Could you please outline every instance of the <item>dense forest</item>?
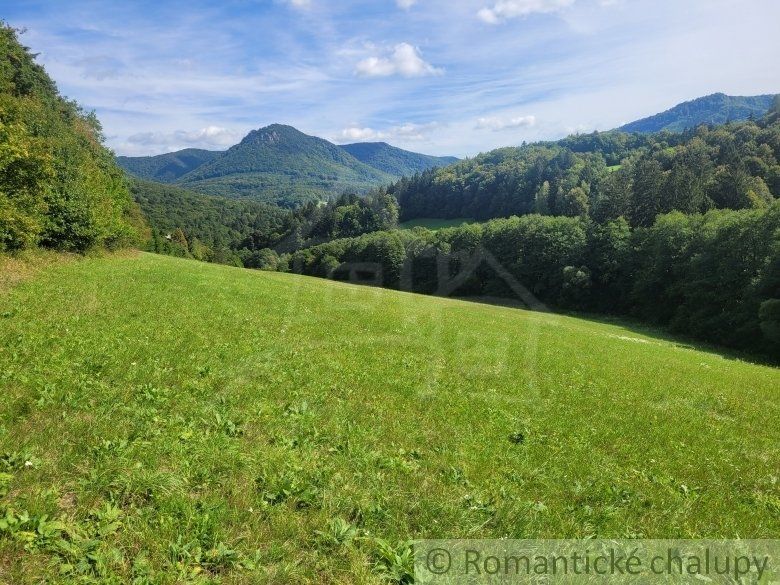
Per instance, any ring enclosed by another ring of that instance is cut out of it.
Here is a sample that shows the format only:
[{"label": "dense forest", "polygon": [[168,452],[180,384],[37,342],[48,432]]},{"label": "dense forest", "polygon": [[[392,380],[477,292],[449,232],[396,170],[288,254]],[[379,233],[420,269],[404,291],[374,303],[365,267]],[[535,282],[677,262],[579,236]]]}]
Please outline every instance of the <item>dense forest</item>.
[{"label": "dense forest", "polygon": [[116,247],[136,242],[145,230],[143,220],[129,193],[123,173],[108,150],[103,147],[100,123],[93,114],[85,113],[77,104],[61,97],[54,83],[27,48],[20,44],[15,30],[0,22],[0,251],[12,251],[38,245],[65,250],[82,251],[97,247]]},{"label": "dense forest", "polygon": [[780,124],[766,118],[760,121],[750,121],[714,127],[703,126],[678,134],[666,132],[649,135],[612,132],[573,136],[559,141],[496,150],[445,168],[430,170],[395,183],[389,190],[399,201],[403,221],[422,217],[441,218],[471,217],[486,219],[533,213],[558,216],[589,217],[601,223],[624,216],[632,226],[650,226],[657,215],[677,210],[686,213],[701,213],[711,209],[743,209],[764,207],[780,194]]},{"label": "dense forest", "polygon": [[152,236],[146,247],[149,251],[183,257],[189,257],[204,261],[258,268],[276,268],[279,255],[339,238],[352,237],[371,232],[396,228],[398,217],[398,206],[395,198],[381,191],[366,197],[347,194],[327,203],[309,203],[294,210],[289,210],[248,199],[235,199],[203,195],[185,190],[175,186],[146,181],[133,180],[130,189],[152,229]]},{"label": "dense forest", "polygon": [[150,251],[183,257],[192,257],[199,260],[224,264],[243,265],[239,253],[246,239],[255,234],[263,234],[263,242],[267,245],[279,241],[288,230],[290,212],[279,207],[244,199],[234,199],[203,195],[173,186],[148,181],[132,180],[131,192],[152,229],[152,236],[147,246]]}]

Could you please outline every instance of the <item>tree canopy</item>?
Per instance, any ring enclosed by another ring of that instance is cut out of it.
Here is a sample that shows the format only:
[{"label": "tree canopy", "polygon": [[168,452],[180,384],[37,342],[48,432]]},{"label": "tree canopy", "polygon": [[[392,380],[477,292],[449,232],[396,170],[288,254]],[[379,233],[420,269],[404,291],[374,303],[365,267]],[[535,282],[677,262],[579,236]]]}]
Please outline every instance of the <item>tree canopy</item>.
[{"label": "tree canopy", "polygon": [[85,112],[75,103],[60,96],[54,83],[27,48],[20,44],[15,30],[0,22],[0,250],[16,250],[37,245],[66,250],[81,251],[96,247],[116,247],[136,241],[144,231],[144,222],[137,207],[131,199],[123,174],[114,161],[113,154],[104,147],[100,124],[94,114]]},{"label": "tree canopy", "polygon": [[473,217],[481,220],[537,212],[545,215],[586,216],[602,222],[624,217],[634,226],[650,226],[658,214],[680,211],[687,213],[703,213],[710,209],[751,209],[765,207],[780,195],[780,123],[771,115],[760,121],[749,121],[715,127],[702,126],[680,134],[666,132],[650,135],[611,132],[572,136],[563,140],[495,150],[444,168],[429,170],[399,181],[388,189],[400,202],[402,221],[424,217],[433,218]]}]

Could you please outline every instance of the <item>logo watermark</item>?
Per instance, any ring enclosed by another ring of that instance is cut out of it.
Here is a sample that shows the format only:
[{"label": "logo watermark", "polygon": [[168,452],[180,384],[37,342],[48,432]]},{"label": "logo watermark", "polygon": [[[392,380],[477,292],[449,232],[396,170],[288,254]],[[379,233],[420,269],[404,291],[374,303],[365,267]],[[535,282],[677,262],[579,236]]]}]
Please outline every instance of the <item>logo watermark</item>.
[{"label": "logo watermark", "polygon": [[780,540],[435,540],[420,540],[415,543],[415,583],[426,584],[599,583],[660,583],[765,584],[780,583]]}]

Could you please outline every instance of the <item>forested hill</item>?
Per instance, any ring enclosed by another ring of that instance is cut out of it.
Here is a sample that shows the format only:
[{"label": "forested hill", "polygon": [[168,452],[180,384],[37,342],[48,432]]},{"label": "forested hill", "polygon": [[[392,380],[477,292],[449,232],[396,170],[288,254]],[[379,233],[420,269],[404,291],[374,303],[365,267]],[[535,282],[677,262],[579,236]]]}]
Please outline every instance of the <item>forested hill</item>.
[{"label": "forested hill", "polygon": [[265,201],[289,205],[317,199],[325,199],[348,189],[364,191],[387,182],[392,177],[359,161],[338,146],[320,138],[309,136],[287,125],[272,125],[251,132],[238,144],[227,150],[223,155],[185,175],[178,182],[188,188],[211,194],[227,196],[246,196]]},{"label": "forested hill", "polygon": [[631,134],[616,131],[572,136],[559,141],[495,150],[441,169],[431,170],[398,182],[388,189],[400,202],[402,221],[418,218],[451,218],[466,217],[482,219],[537,213],[544,215],[590,217],[602,223],[623,216],[634,226],[651,226],[657,215],[675,210],[691,214],[715,208],[739,209],[764,207],[780,196],[780,122],[771,114],[758,122],[746,121],[712,128],[704,126],[683,133]]},{"label": "forested hill", "polygon": [[343,145],[341,147],[357,159],[379,170],[399,178],[432,168],[445,166],[459,161],[456,157],[436,157],[408,151],[395,147],[383,142],[373,142],[371,143],[359,143]]},{"label": "forested hill", "polygon": [[717,93],[679,104],[666,111],[622,126],[620,130],[627,132],[638,132],[649,133],[667,130],[677,132],[692,128],[702,124],[710,124],[714,125],[746,120],[752,117],[756,119],[763,117],[772,105],[774,95],[744,96],[729,96],[722,93]]},{"label": "forested hill", "polygon": [[0,252],[38,246],[78,251],[102,246],[115,247],[134,242],[144,226],[139,210],[130,197],[124,175],[109,151],[103,147],[101,127],[95,116],[84,112],[78,105],[61,97],[54,83],[27,48],[20,44],[15,30],[0,22]]},{"label": "forested hill", "polygon": [[182,176],[222,155],[222,152],[197,149],[185,149],[180,151],[154,156],[133,157],[117,156],[117,163],[129,173],[138,178],[152,180],[164,183],[172,183]]},{"label": "forested hill", "polygon": [[387,184],[404,176],[457,161],[455,157],[435,157],[402,150],[383,143],[372,143],[338,146],[326,140],[305,134],[290,126],[276,124],[250,132],[240,143],[223,152],[190,149],[162,155],[146,157],[118,157],[118,162],[128,173],[137,178],[174,184],[202,193],[231,197],[247,197],[260,201],[292,207],[306,202],[333,198],[346,191],[364,193],[372,188]]}]

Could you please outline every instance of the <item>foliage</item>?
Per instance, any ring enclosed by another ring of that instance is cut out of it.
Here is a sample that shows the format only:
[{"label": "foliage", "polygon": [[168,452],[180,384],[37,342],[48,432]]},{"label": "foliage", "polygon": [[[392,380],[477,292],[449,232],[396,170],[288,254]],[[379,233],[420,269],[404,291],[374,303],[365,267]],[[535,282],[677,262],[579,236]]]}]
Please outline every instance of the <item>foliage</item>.
[{"label": "foliage", "polygon": [[0,22],[0,251],[28,248],[37,244],[57,249],[81,251],[97,247],[113,248],[133,242],[144,232],[143,222],[131,200],[121,171],[116,165],[110,152],[102,146],[101,128],[96,118],[60,96],[53,82],[27,49],[18,43],[15,30]]},{"label": "foliage", "polygon": [[739,209],[764,207],[780,195],[780,122],[772,122],[768,117],[758,122],[751,121],[711,128],[704,126],[679,134],[663,133],[647,135],[612,132],[572,136],[559,141],[495,150],[441,169],[432,169],[399,181],[387,189],[400,201],[402,222],[422,218],[450,218],[471,217],[481,220],[534,213],[545,215],[586,216],[602,223],[624,217],[634,226],[650,226],[658,214],[674,211],[701,213],[713,208]]},{"label": "foliage", "polygon": [[[288,229],[290,212],[277,207],[248,200],[213,197],[191,192],[174,186],[134,179],[131,183],[131,191],[153,230],[153,237],[149,247],[151,251],[235,265],[239,258],[238,252],[245,246],[245,240],[251,239],[255,247],[266,248],[282,238]],[[186,248],[170,245],[168,237],[178,229],[182,231],[185,240],[189,242]]]},{"label": "foliage", "polygon": [[310,203],[296,210],[288,224],[286,237],[271,245],[284,252],[290,252],[334,239],[358,236],[366,233],[392,229],[397,227],[399,211],[395,198],[381,191],[363,198],[353,194],[345,194],[326,204]]},{"label": "foliage", "polygon": [[398,224],[400,229],[412,229],[416,227],[422,227],[431,230],[436,230],[451,227],[458,227],[465,224],[475,223],[475,219],[467,218],[437,219],[433,218],[419,218]]},{"label": "foliage", "polygon": [[[778,370],[694,346],[622,320],[598,321],[363,287],[281,273],[259,273],[144,253],[85,258],[50,265],[0,297],[0,429],[0,580],[13,584],[60,583],[214,584],[219,583],[373,583],[410,578],[409,539],[461,536],[472,538],[720,538],[773,538],[780,530],[777,448],[780,444]],[[579,237],[581,218],[540,218],[523,227],[538,240],[555,231]],[[459,247],[487,228],[468,225],[445,239]],[[739,212],[754,223],[761,212]]]},{"label": "foliage", "polygon": [[154,252],[205,261],[271,270],[284,268],[280,255],[337,238],[358,236],[365,233],[396,228],[398,219],[398,206],[395,198],[381,191],[365,197],[345,194],[328,203],[309,203],[293,211],[245,199],[229,199],[198,194],[174,186],[136,180],[131,183],[131,190],[153,229],[148,249]]}]

